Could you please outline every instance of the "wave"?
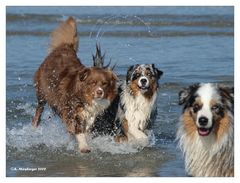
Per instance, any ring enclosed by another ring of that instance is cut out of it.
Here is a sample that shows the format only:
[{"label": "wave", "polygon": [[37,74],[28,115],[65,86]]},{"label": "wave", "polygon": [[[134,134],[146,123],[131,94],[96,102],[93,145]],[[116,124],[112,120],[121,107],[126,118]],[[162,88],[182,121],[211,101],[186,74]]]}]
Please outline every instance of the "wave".
[{"label": "wave", "polygon": [[29,14],[7,14],[6,19],[7,22],[11,22],[26,21],[41,21],[50,22],[54,21],[54,22],[60,18],[60,16],[58,15],[45,15]]},{"label": "wave", "polygon": [[[184,15],[162,14],[129,15],[114,15],[106,14],[104,15],[72,15],[75,17],[79,27],[80,33],[79,31],[80,36],[95,36],[120,37],[151,37],[156,38],[163,37],[186,36],[233,36],[233,31],[234,23],[232,15]],[[51,32],[53,27],[52,26],[67,18],[67,15],[49,15],[27,14],[7,14],[6,21],[7,19],[7,36],[21,35],[44,36],[48,36]]]},{"label": "wave", "polygon": [[[197,32],[198,31],[194,32],[183,31],[185,32],[179,31],[157,32],[137,31],[113,31],[107,31],[109,32],[105,32],[100,36],[113,37],[148,37],[152,38],[169,37],[189,36],[234,36],[234,33],[232,32],[207,32],[209,31],[203,32],[205,31]],[[7,31],[6,34],[8,36],[49,36],[51,32],[37,31]],[[80,31],[79,36],[89,36],[94,37],[99,35],[99,32],[81,32]]]},{"label": "wave", "polygon": [[[157,14],[135,15],[116,15],[106,14],[104,15],[71,15],[76,18],[76,21],[80,24],[87,24],[94,25],[98,24],[111,25],[133,25],[137,26],[138,25],[143,26],[141,25],[156,26],[198,26],[221,27],[233,27],[234,24],[233,19],[233,15],[185,15],[163,14]],[[66,15],[57,15],[50,14],[52,15],[26,14],[7,14],[6,19],[8,23],[23,21],[42,22],[49,23],[61,21],[66,19]]]}]

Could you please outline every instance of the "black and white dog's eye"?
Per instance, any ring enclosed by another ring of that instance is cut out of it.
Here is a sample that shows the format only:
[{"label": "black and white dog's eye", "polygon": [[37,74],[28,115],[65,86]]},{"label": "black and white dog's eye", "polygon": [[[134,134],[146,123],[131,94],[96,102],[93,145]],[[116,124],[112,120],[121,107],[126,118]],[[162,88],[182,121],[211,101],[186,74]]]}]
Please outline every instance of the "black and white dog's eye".
[{"label": "black and white dog's eye", "polygon": [[193,107],[193,109],[194,113],[198,112],[200,108],[201,107],[197,104],[196,103]]},{"label": "black and white dog's eye", "polygon": [[210,108],[215,111],[216,111],[220,109],[220,105],[218,104],[214,105]]}]

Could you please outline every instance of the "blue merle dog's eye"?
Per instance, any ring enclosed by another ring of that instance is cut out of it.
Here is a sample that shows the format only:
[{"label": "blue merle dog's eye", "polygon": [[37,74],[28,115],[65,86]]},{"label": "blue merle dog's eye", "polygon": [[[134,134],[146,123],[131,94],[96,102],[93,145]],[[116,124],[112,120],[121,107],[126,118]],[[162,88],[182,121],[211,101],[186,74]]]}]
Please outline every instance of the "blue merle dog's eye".
[{"label": "blue merle dog's eye", "polygon": [[137,72],[136,77],[140,77],[140,74],[138,73]]},{"label": "blue merle dog's eye", "polygon": [[153,75],[149,72],[148,71],[147,76],[151,77]]},{"label": "blue merle dog's eye", "polygon": [[135,73],[133,76],[133,80],[134,80],[140,77],[142,75],[139,73]]},{"label": "blue merle dog's eye", "polygon": [[134,73],[134,78],[138,78],[142,75],[138,73],[137,73],[135,75]]}]

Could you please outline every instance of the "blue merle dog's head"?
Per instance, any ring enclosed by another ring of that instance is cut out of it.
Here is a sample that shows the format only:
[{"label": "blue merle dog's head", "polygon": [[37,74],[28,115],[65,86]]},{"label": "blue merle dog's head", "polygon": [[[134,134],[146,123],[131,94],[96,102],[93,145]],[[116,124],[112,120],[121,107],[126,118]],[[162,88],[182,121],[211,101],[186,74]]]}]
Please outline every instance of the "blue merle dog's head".
[{"label": "blue merle dog's head", "polygon": [[147,93],[153,93],[157,90],[158,86],[158,81],[162,75],[163,73],[162,71],[156,68],[154,64],[140,64],[142,65],[136,64],[138,65],[134,65],[130,66],[127,72],[126,82],[128,87],[130,88],[133,94],[142,93],[142,94]]}]

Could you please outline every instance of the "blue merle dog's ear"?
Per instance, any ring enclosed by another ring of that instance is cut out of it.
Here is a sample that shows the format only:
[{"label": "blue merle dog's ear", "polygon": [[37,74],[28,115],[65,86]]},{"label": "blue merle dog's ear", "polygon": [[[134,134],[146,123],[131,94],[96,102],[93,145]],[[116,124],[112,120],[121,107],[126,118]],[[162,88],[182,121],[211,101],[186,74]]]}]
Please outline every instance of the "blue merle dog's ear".
[{"label": "blue merle dog's ear", "polygon": [[163,75],[163,71],[160,70],[156,68],[154,64],[152,64],[152,68],[153,68],[155,75],[156,73],[157,79],[161,79],[159,78]]},{"label": "blue merle dog's ear", "polygon": [[199,87],[199,83],[195,83],[197,84],[194,84],[188,87],[182,89],[179,93],[179,105],[181,105],[187,102],[189,99],[196,91]]},{"label": "blue merle dog's ear", "polygon": [[126,79],[127,85],[131,79],[131,77],[135,67],[134,65],[133,65],[129,67],[127,73]]}]

